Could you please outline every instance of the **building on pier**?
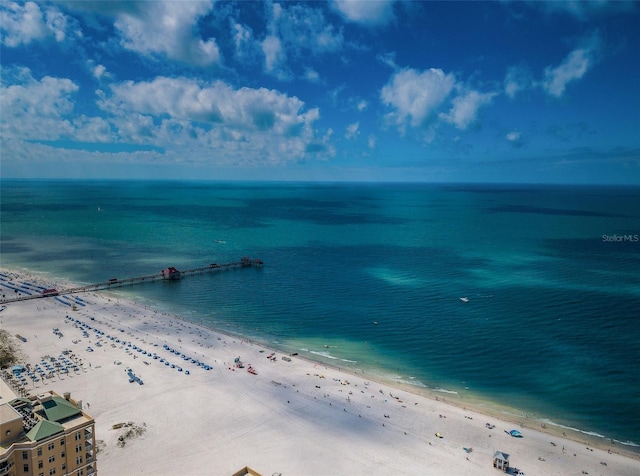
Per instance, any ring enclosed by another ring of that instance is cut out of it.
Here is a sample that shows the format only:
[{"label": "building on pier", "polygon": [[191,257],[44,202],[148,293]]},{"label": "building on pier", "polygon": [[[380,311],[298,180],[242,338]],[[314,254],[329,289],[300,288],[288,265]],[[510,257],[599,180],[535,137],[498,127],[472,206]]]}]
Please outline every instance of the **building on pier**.
[{"label": "building on pier", "polygon": [[170,280],[177,280],[181,279],[181,277],[182,273],[174,267],[168,267],[162,271],[162,275],[163,279]]},{"label": "building on pier", "polygon": [[248,257],[243,257],[241,260],[241,267],[262,267],[264,263],[263,262],[262,260],[258,259],[251,259]]}]

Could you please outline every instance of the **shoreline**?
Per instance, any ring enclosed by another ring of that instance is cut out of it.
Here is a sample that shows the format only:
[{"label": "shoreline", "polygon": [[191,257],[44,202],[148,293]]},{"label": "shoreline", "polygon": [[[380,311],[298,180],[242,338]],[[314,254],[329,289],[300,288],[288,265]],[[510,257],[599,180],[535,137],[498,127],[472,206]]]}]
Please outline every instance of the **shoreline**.
[{"label": "shoreline", "polygon": [[[356,377],[364,378],[382,385],[393,387],[413,394],[459,408],[464,411],[469,410],[490,418],[495,418],[522,428],[533,429],[556,437],[569,439],[576,442],[604,450],[610,450],[624,456],[640,460],[640,446],[634,442],[624,442],[607,436],[557,423],[547,418],[541,417],[530,417],[526,414],[515,413],[519,410],[514,408],[512,412],[507,411],[507,407],[501,406],[492,401],[480,398],[464,401],[459,392],[408,383],[399,381],[372,370],[355,369],[349,366],[341,366],[310,357],[300,353],[300,349],[287,349],[287,345],[280,345],[278,349],[274,348],[273,342],[263,341],[247,335],[206,325],[169,312],[161,312],[165,316],[235,339],[243,340],[257,346],[262,346],[273,351],[285,353],[312,364],[319,365]],[[154,308],[131,299],[127,298],[128,302],[142,309],[153,312]],[[493,403],[493,407],[486,407]]]},{"label": "shoreline", "polygon": [[602,450],[614,452],[640,461],[640,447],[633,442],[629,443],[624,442],[576,428],[558,424],[546,418],[531,418],[527,415],[521,415],[496,409],[492,411],[481,404],[492,403],[485,400],[463,401],[458,392],[436,389],[399,382],[375,373],[355,372],[347,367],[340,367],[312,360],[304,356],[297,356],[311,363],[320,363],[327,367],[332,367],[337,371],[354,376],[365,377],[370,381],[376,382],[382,385],[393,387],[422,397],[467,411],[473,412],[484,416],[488,419],[498,419],[506,423],[510,423],[518,428],[535,430],[554,437],[566,439],[592,447],[596,447]]},{"label": "shoreline", "polygon": [[[215,363],[215,377],[212,381],[205,376],[198,375],[197,385],[189,389],[188,396],[196,399],[201,398],[198,393],[216,383],[223,375],[225,385],[243,395],[248,388],[259,396],[254,405],[261,405],[275,393],[289,402],[298,397],[303,403],[292,412],[287,406],[268,409],[278,412],[284,421],[305,416],[314,422],[306,431],[323,433],[306,443],[313,448],[320,444],[326,443],[324,439],[326,431],[330,438],[336,438],[335,434],[322,426],[324,418],[328,418],[338,426],[343,425],[341,418],[354,418],[353,405],[358,405],[362,414],[355,421],[357,427],[365,428],[373,434],[362,451],[367,451],[381,441],[387,441],[378,432],[394,431],[395,435],[411,436],[414,441],[403,450],[391,445],[392,457],[397,451],[407,451],[410,462],[426,450],[435,451],[435,446],[442,442],[433,438],[433,427],[444,426],[454,440],[465,441],[467,432],[474,435],[472,440],[479,440],[480,436],[500,438],[499,449],[512,454],[517,460],[513,463],[530,474],[536,474],[533,466],[552,461],[560,465],[572,462],[569,453],[580,454],[580,464],[591,455],[583,453],[586,445],[588,453],[596,450],[599,461],[589,462],[592,471],[597,467],[601,472],[605,467],[592,466],[608,460],[607,474],[632,474],[640,468],[640,454],[620,443],[612,446],[602,438],[594,437],[547,423],[546,428],[541,427],[542,422],[534,419],[519,418],[515,415],[495,414],[472,402],[461,401],[458,395],[444,393],[384,378],[384,376],[355,371],[348,367],[337,366],[311,359],[304,355],[290,355],[269,345],[226,330],[215,329],[166,312],[162,312],[143,304],[98,292],[89,292],[87,301],[95,302],[90,309],[80,308],[74,312],[50,298],[7,304],[7,308],[0,314],[0,318],[7,323],[2,327],[14,334],[14,330],[27,335],[31,326],[25,322],[21,322],[17,316],[25,317],[25,313],[34,312],[43,317],[43,327],[50,323],[46,319],[59,322],[61,313],[67,312],[70,317],[89,322],[89,317],[79,317],[91,313],[106,326],[115,328],[119,326],[130,331],[121,334],[144,343],[148,347],[153,340],[157,344],[163,342],[182,348],[191,355],[199,355]],[[249,353],[250,359],[258,372],[258,376],[251,376],[252,380],[234,381],[226,360],[226,354],[234,356],[236,352]],[[476,451],[467,455],[466,460],[471,463],[482,453],[483,459],[480,466],[471,466],[460,474],[484,474],[484,467],[491,475],[490,455],[493,441],[489,447],[485,438],[484,449],[480,441],[472,443]],[[43,333],[26,344],[30,360],[39,357],[32,355],[35,348],[49,349],[52,345],[60,346],[67,338],[58,341],[49,330],[43,343]],[[453,448],[440,448],[437,454],[443,460],[442,473],[437,470],[433,474],[443,474],[452,460],[465,465],[465,454],[460,454],[461,444]],[[76,398],[83,398],[83,388],[90,390],[92,406],[88,411],[91,413],[101,392],[110,393],[92,378],[89,387],[85,384],[73,389]],[[109,434],[108,427],[117,421],[104,421],[104,416],[118,413],[117,409],[98,406],[99,412],[95,417],[103,432]],[[31,282],[46,281],[49,285],[50,276],[44,277],[22,270],[8,270],[3,267],[2,272],[11,273]],[[118,470],[118,464],[114,460],[115,450],[110,448],[110,443],[107,439],[105,467],[100,465],[101,459],[98,455],[99,468],[106,470]],[[145,387],[155,385],[147,382],[147,374],[152,373],[152,382],[158,373],[164,375],[165,369],[154,367],[156,363],[152,361],[144,367],[139,367],[139,371],[145,374]],[[136,355],[122,354],[122,349],[102,348],[104,354],[108,351],[129,364],[141,365]],[[270,455],[261,455],[256,462],[248,465],[260,473],[269,474]],[[505,440],[498,430],[511,428],[521,429],[527,436],[521,442],[510,438]],[[79,381],[84,377],[91,378],[91,373],[105,371],[110,361],[102,359],[101,364],[74,379],[66,378],[65,383]],[[532,450],[540,454],[537,461],[527,451],[509,450],[509,445],[527,446],[531,438],[537,446]],[[359,474],[352,465],[367,464],[354,455],[342,456],[354,459],[346,462],[344,468],[350,470],[352,474]],[[337,416],[333,410],[343,399],[346,389],[349,389],[348,403]],[[267,353],[281,354],[278,362],[271,362],[265,366],[265,359],[257,360]],[[499,420],[493,423],[500,427],[490,432],[477,427],[488,420]],[[385,409],[401,398],[403,402],[411,400],[416,407],[394,405],[393,411]],[[179,382],[192,377],[173,373],[170,380],[180,386]],[[611,458],[628,470],[610,473],[613,466]],[[82,352],[85,359],[101,357],[99,352],[87,353]],[[158,399],[165,403],[173,401],[172,396],[164,393]],[[567,474],[563,465],[556,471],[544,471],[548,474]],[[387,414],[381,419],[377,411],[384,409],[389,412],[390,420],[385,420]],[[95,343],[100,341],[92,337],[79,340],[88,340],[96,352]],[[312,466],[311,474],[322,474],[319,466]],[[370,405],[355,391],[368,394]],[[558,447],[567,447],[567,454],[558,455]],[[112,383],[112,374],[105,375],[104,384]],[[323,384],[305,387],[309,379]],[[402,415],[409,411],[418,412],[410,418]],[[244,465],[230,464],[229,469],[239,469]],[[415,426],[418,418],[430,422]],[[67,390],[62,385],[53,389],[60,392]],[[279,461],[274,470],[287,464],[283,461]],[[408,462],[400,458],[402,468],[407,467]],[[67,325],[62,331],[77,332]],[[328,451],[340,452],[340,448],[334,447]],[[288,362],[281,360],[286,356],[294,361]],[[232,422],[237,423],[240,416],[236,415]],[[192,342],[183,341],[187,334]],[[263,378],[262,373],[269,381],[260,383]],[[40,307],[46,310],[47,317],[43,315]],[[291,462],[291,469],[300,468]],[[142,414],[146,409],[136,407]],[[303,445],[302,454],[309,449]],[[578,465],[570,465],[572,472]],[[331,388],[326,394],[322,388]],[[280,424],[270,420],[274,427]],[[224,395],[218,395],[220,400],[224,400]],[[154,423],[150,420],[147,424],[151,427]],[[549,443],[549,436],[556,442]],[[545,446],[539,446],[542,438]],[[184,389],[175,389],[180,394]],[[297,474],[294,470],[286,474]],[[151,394],[150,404],[155,397]],[[380,394],[386,397],[382,402]],[[228,404],[233,409],[233,401]],[[330,383],[330,374],[334,380]],[[425,432],[421,431],[425,428],[430,428]],[[456,454],[450,454],[454,448]],[[251,459],[250,453],[245,459]],[[349,381],[346,386],[343,381]],[[278,429],[277,435],[282,435]],[[384,451],[378,448],[374,451]],[[177,377],[182,379],[173,381]]]}]

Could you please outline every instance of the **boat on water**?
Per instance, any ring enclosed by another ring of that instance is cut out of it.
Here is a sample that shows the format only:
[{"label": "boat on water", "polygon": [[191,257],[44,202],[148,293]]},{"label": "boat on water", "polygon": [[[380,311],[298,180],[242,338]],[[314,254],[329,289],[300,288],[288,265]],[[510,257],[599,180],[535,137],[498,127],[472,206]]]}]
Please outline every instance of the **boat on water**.
[{"label": "boat on water", "polygon": [[460,299],[461,301],[466,303],[469,302],[469,298],[467,297],[461,297]]}]

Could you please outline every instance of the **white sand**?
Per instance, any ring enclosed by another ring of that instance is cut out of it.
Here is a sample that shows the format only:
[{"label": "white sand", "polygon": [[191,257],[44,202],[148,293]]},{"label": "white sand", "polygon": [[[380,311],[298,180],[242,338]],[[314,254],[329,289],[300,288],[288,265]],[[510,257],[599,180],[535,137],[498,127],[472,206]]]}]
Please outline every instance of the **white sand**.
[{"label": "white sand", "polygon": [[[0,314],[0,326],[12,334],[22,334],[28,341],[19,345],[33,366],[45,355],[57,357],[67,348],[82,362],[82,370],[26,386],[31,393],[38,393],[46,388],[81,399],[96,422],[96,438],[105,442],[97,457],[99,475],[151,474],[230,475],[247,465],[262,475],[369,475],[373,474],[422,475],[496,475],[501,473],[492,467],[492,456],[497,449],[511,455],[510,464],[530,475],[640,475],[640,460],[621,453],[623,446],[595,448],[585,440],[575,441],[504,421],[331,368],[293,356],[288,363],[276,352],[277,361],[266,358],[274,351],[127,302],[92,293],[79,296],[88,303],[76,311],[50,298],[8,304]],[[141,436],[126,441],[125,447],[118,446],[117,439],[125,430],[113,430],[112,425],[128,421],[147,428]],[[108,334],[183,367],[182,372],[106,338]],[[213,367],[208,371],[162,348],[165,344]],[[104,337],[89,329],[86,338],[76,319],[104,332]],[[130,368],[145,384],[130,383],[125,368]],[[503,431],[517,427],[525,437],[513,439]],[[240,356],[246,368],[233,370],[234,358]],[[38,277],[22,275],[20,279],[37,283]],[[59,328],[64,337],[54,336],[53,329]],[[485,428],[486,422],[496,425],[492,430]],[[249,363],[258,375],[247,372]]]}]

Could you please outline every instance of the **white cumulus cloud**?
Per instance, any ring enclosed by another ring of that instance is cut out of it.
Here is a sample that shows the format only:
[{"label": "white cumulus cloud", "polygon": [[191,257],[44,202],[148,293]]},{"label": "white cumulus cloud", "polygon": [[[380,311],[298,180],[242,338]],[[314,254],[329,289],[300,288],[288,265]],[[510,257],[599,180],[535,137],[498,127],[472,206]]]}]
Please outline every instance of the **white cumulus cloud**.
[{"label": "white cumulus cloud", "polygon": [[[333,26],[326,18],[322,9],[312,7],[305,3],[297,4],[286,4],[273,3],[268,11],[267,34],[261,43],[265,59],[265,70],[269,73],[281,78],[288,78],[294,75],[291,71],[291,65],[286,64],[289,57],[303,64],[309,62],[309,56],[316,56],[324,54],[334,53],[342,49],[344,41],[342,30]],[[300,76],[315,82],[316,78],[303,72]],[[308,65],[302,69],[309,69]]]},{"label": "white cumulus cloud", "polygon": [[[152,153],[157,160],[169,162],[184,161],[225,165],[248,165],[281,164],[291,161],[328,158],[335,154],[330,133],[320,134],[314,127],[320,116],[318,108],[307,108],[301,99],[272,89],[262,88],[235,88],[222,81],[209,82],[182,77],[157,77],[150,81],[112,83],[96,91],[97,106],[102,110],[97,116],[75,111],[74,102],[79,86],[70,79],[47,76],[35,79],[27,68],[5,71],[0,91],[0,108],[3,112],[0,131],[8,150],[15,152],[15,157],[29,158],[29,151],[45,154],[47,147],[56,147],[61,160],[65,160],[64,144],[69,141],[100,144],[133,144],[158,148],[163,154]],[[104,152],[101,160],[122,160],[121,155]],[[109,80],[108,73],[104,72],[101,78]],[[87,161],[96,158],[87,152]],[[95,73],[103,70],[93,65]]]},{"label": "white cumulus cloud", "polygon": [[282,47],[282,44],[279,38],[271,35],[266,37],[261,44],[265,59],[265,70],[268,72],[275,72],[286,59],[286,55]]},{"label": "white cumulus cloud", "polygon": [[454,125],[459,129],[463,130],[469,127],[476,119],[480,107],[489,104],[497,93],[482,93],[472,90],[458,96],[453,99],[453,104],[451,110],[447,113],[441,113],[440,116],[441,119]]},{"label": "white cumulus cloud", "polygon": [[506,139],[510,145],[514,148],[519,149],[525,146],[525,142],[523,134],[519,131],[511,131],[506,134]]},{"label": "white cumulus cloud", "polygon": [[562,96],[568,83],[581,78],[587,71],[590,65],[590,59],[588,53],[584,50],[580,49],[574,51],[564,60],[562,64],[554,68],[549,67],[545,69],[545,79],[543,83],[544,89],[551,95],[557,97]]},{"label": "white cumulus cloud", "polygon": [[191,79],[159,77],[151,81],[145,82],[126,81],[112,86],[113,97],[103,102],[103,107],[113,112],[122,111],[137,112],[158,117],[165,116],[175,119],[202,122],[246,129],[268,130],[280,134],[295,134],[298,126],[312,123],[317,117],[317,110],[313,109],[303,113],[304,103],[296,97],[291,97],[277,91],[264,88],[255,89],[249,88],[235,89],[220,80],[213,83],[201,83]]},{"label": "white cumulus cloud", "polygon": [[523,65],[518,66],[513,66],[508,69],[504,81],[504,91],[507,96],[512,99],[521,92],[531,88],[534,85],[530,71]]},{"label": "white cumulus cloud", "polygon": [[79,90],[79,86],[68,78],[59,78],[48,76],[38,79],[33,78],[29,70],[24,70],[19,73],[16,83],[6,86],[2,85],[0,89],[0,107],[4,119],[0,122],[3,138],[17,138],[22,140],[33,139],[47,140],[71,132],[71,127],[66,118],[74,109],[73,94]]},{"label": "white cumulus cloud", "polygon": [[596,61],[596,57],[600,44],[600,40],[598,34],[593,34],[583,42],[583,46],[578,48],[573,51],[563,60],[561,64],[555,67],[548,66],[544,72],[544,79],[542,83],[543,89],[549,94],[555,97],[561,97],[564,93],[568,83],[581,79],[593,66]]},{"label": "white cumulus cloud", "polygon": [[271,89],[245,87],[237,89],[221,81],[205,82],[187,78],[158,77],[150,81],[133,82],[129,81],[111,85],[111,94],[104,94],[98,105],[108,114],[122,141],[134,143],[152,143],[164,148],[168,155],[190,150],[191,161],[215,161],[219,163],[281,163],[309,156],[322,156],[332,151],[331,146],[316,138],[314,124],[319,118],[319,111],[315,107],[306,111],[304,102],[297,98]]},{"label": "white cumulus cloud", "polygon": [[242,63],[249,64],[256,60],[262,52],[261,45],[255,40],[252,29],[247,26],[236,22],[231,24],[231,33],[235,49],[235,59]]},{"label": "white cumulus cloud", "polygon": [[507,133],[506,138],[509,142],[516,142],[521,140],[521,133],[517,131],[514,131]]},{"label": "white cumulus cloud", "polygon": [[455,85],[455,77],[451,74],[446,74],[440,69],[432,68],[421,72],[411,69],[405,69],[393,74],[391,79],[381,90],[381,101],[394,109],[390,117],[401,127],[409,120],[412,126],[418,126],[425,122],[448,97]]},{"label": "white cumulus cloud", "polygon": [[349,139],[353,139],[357,137],[359,133],[359,122],[355,122],[355,123],[350,124],[346,127],[345,138]]},{"label": "white cumulus cloud", "polygon": [[315,69],[311,68],[307,68],[304,73],[304,77],[311,82],[316,82],[320,81],[320,76],[318,72]]},{"label": "white cumulus cloud", "polygon": [[98,79],[102,78],[106,73],[108,76],[105,65],[99,64],[92,68],[92,70],[93,76],[97,79]]},{"label": "white cumulus cloud", "polygon": [[368,25],[373,25],[387,23],[393,16],[393,4],[396,0],[334,0],[333,4],[335,9],[348,21]]},{"label": "white cumulus cloud", "polygon": [[210,1],[190,1],[186,2],[164,1],[144,2],[139,9],[122,10],[116,14],[115,26],[120,32],[122,38],[121,43],[126,48],[145,55],[162,54],[171,59],[190,64],[204,66],[217,63],[221,60],[219,48],[214,38],[202,39],[194,28],[199,19],[210,12],[214,3]]},{"label": "white cumulus cloud", "polygon": [[0,2],[0,31],[2,35],[2,43],[9,47],[13,47],[52,37],[58,42],[62,42],[65,38],[65,31],[67,27],[67,18],[56,8],[43,6],[43,10],[36,2],[28,2],[21,4],[14,2]]}]

